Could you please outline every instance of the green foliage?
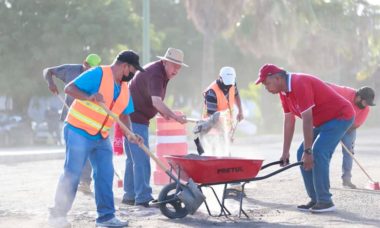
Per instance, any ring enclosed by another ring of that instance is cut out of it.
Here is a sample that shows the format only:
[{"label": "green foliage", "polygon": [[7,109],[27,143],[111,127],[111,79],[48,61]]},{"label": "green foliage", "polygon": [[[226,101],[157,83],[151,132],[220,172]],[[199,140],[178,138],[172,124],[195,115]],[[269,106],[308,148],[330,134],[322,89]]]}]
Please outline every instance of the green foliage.
[{"label": "green foliage", "polygon": [[[131,1],[107,0],[87,0],[75,1],[65,0],[61,1],[35,0],[9,0],[9,7],[5,7],[5,2],[0,0],[0,59],[0,67],[3,69],[0,74],[0,81],[5,83],[0,84],[0,95],[8,94],[14,97],[17,110],[27,106],[29,98],[34,95],[44,95],[49,93],[45,83],[42,78],[42,69],[49,66],[58,65],[66,63],[81,63],[87,54],[92,52],[100,54],[104,64],[109,64],[120,49],[131,48],[141,53],[141,17],[134,11]],[[153,30],[151,36],[155,38],[157,44],[163,35],[156,37]]]}]

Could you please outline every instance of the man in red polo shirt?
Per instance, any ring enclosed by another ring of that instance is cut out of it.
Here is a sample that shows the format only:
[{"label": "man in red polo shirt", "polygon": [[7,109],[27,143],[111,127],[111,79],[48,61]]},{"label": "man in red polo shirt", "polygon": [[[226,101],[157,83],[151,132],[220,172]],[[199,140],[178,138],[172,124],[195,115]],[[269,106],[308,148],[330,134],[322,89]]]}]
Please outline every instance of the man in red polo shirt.
[{"label": "man in red polo shirt", "polygon": [[311,200],[307,204],[296,207],[302,211],[309,211],[318,213],[325,212],[334,211],[335,207],[331,198],[329,176],[329,166],[332,155],[337,145],[352,124],[354,117],[354,111],[352,105],[324,82],[314,76],[301,73],[289,73],[283,69],[271,64],[267,64],[261,67],[256,84],[263,83],[265,87],[270,93],[279,94],[284,113],[284,135],[283,150],[281,159],[285,165],[289,158],[289,151],[295,128],[295,116],[302,119],[304,141],[300,146],[297,153],[297,159],[304,162],[301,171],[307,193]]},{"label": "man in red polo shirt", "polygon": [[[370,110],[369,106],[374,106],[375,104],[373,102],[375,97],[375,93],[373,89],[369,87],[362,87],[357,90],[353,88],[335,85],[330,83],[327,84],[332,88],[339,94],[351,103],[355,111],[355,121],[351,127],[346,133],[342,139],[342,141],[347,148],[354,152],[354,149],[356,137],[356,129],[362,125],[366,119],[368,115]],[[356,187],[351,181],[351,177],[352,163],[353,159],[342,146],[343,159],[342,166],[342,176],[343,186],[347,188],[355,189]]]}]

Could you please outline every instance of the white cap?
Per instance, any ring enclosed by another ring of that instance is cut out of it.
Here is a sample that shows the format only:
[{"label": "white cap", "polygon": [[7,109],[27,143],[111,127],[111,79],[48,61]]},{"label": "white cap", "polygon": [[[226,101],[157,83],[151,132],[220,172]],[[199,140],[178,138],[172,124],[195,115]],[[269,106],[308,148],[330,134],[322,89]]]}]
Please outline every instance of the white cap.
[{"label": "white cap", "polygon": [[223,82],[223,84],[228,85],[234,85],[235,83],[236,73],[234,68],[226,66],[227,67],[222,67],[220,70],[219,76],[222,78]]}]

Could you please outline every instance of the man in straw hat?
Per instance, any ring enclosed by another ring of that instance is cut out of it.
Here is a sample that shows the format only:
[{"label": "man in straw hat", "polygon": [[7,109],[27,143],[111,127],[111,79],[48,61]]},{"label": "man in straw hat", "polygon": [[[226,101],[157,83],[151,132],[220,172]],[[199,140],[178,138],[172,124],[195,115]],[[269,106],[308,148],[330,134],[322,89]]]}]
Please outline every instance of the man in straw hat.
[{"label": "man in straw hat", "polygon": [[[181,50],[169,47],[164,56],[157,56],[160,60],[147,64],[144,68],[145,72],[138,72],[129,85],[135,108],[135,112],[131,114],[132,129],[137,134],[143,137],[145,146],[149,147],[149,132],[148,134],[149,121],[159,112],[165,119],[173,119],[182,124],[187,122],[185,116],[176,114],[163,102],[166,92],[167,85],[170,80],[177,76],[182,66],[189,67],[183,62],[184,54]],[[139,205],[145,207],[149,207],[149,202],[153,200],[150,182],[151,169],[149,157],[145,153],[138,145],[130,142],[126,138],[124,146],[127,155],[124,182],[124,189],[125,193],[123,197],[122,203],[130,205]]]},{"label": "man in straw hat", "polygon": [[[82,64],[65,64],[57,66],[46,68],[43,71],[43,77],[47,82],[49,90],[54,94],[57,95],[59,94],[58,88],[53,80],[53,76],[61,80],[65,85],[67,84],[76,78],[82,73],[93,67],[97,66],[101,63],[101,59],[99,55],[93,53],[88,55],[85,59]],[[79,185],[78,190],[84,193],[91,193],[91,176],[92,168],[88,159],[84,168],[81,176],[81,180]],[[68,109],[74,100],[71,96],[65,94],[65,103],[67,104],[62,106],[61,117],[61,121],[64,121],[67,115]]]},{"label": "man in straw hat", "polygon": [[295,116],[302,119],[304,141],[300,146],[297,152],[297,157],[298,161],[303,161],[301,172],[306,190],[310,200],[307,204],[297,206],[300,211],[309,211],[315,213],[332,212],[335,208],[330,191],[329,170],[330,161],[333,153],[336,147],[346,132],[351,126],[353,122],[355,114],[352,105],[345,99],[338,94],[323,81],[314,76],[302,73],[290,73],[272,64],[267,64],[261,67],[256,84],[262,83],[268,92],[279,95],[282,104],[284,115],[284,134],[283,151],[280,160],[283,161],[283,165],[287,164],[290,156],[290,147],[295,128]]},{"label": "man in straw hat", "polygon": [[[370,106],[375,106],[374,102],[375,94],[374,90],[372,88],[365,86],[358,89],[343,86],[339,86],[334,84],[328,83],[328,85],[332,88],[339,94],[351,103],[355,111],[355,119],[353,124],[343,137],[341,141],[353,154],[354,152],[355,143],[356,137],[356,129],[360,127],[366,120],[370,110]],[[343,146],[342,147],[343,158],[342,165],[342,183],[343,187],[347,188],[356,189],[356,187],[351,181],[352,173],[351,175],[353,159]]]}]

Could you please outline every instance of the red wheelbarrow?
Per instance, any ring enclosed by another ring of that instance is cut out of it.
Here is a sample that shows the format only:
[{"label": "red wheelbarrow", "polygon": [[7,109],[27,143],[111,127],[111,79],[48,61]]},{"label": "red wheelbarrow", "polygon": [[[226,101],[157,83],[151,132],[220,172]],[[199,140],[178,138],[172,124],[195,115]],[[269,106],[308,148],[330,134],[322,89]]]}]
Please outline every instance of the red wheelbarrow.
[{"label": "red wheelbarrow", "polygon": [[[206,200],[203,201],[210,216],[232,215],[226,207],[224,203],[227,196],[227,184],[236,183],[241,183],[242,189],[238,195],[238,199],[240,203],[239,212],[239,217],[243,214],[248,218],[247,214],[242,207],[244,195],[244,188],[247,183],[268,178],[281,172],[293,167],[304,164],[301,162],[293,163],[265,175],[257,177],[257,174],[262,170],[271,166],[281,164],[281,161],[273,162],[262,166],[264,160],[249,159],[228,157],[200,156],[193,154],[183,156],[178,156],[170,155],[165,157],[170,165],[172,170],[176,173],[178,178],[164,187],[160,192],[157,203],[162,213],[167,217],[173,219],[186,217],[189,212],[186,208],[186,206],[177,195],[183,189],[184,185],[177,180],[188,181],[193,180],[201,192],[203,187],[207,187],[211,189],[220,207],[220,215],[212,215]],[[224,184],[222,199],[219,199],[212,185]]]}]

